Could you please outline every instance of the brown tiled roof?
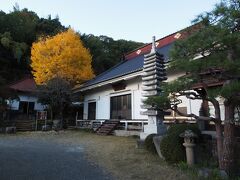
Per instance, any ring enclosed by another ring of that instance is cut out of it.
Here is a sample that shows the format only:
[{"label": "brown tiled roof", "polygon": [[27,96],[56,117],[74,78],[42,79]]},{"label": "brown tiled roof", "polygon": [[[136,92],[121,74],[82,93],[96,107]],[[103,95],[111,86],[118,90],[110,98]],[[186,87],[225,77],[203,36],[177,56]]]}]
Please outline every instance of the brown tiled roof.
[{"label": "brown tiled roof", "polygon": [[34,77],[26,77],[22,79],[9,85],[9,88],[17,91],[26,92],[32,92],[36,91],[36,84],[33,78]]}]

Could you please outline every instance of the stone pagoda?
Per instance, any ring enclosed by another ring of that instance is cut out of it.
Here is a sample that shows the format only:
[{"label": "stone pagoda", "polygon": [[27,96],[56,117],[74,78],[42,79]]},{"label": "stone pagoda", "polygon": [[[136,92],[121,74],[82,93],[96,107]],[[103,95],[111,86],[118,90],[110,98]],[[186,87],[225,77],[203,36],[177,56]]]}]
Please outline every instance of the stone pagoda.
[{"label": "stone pagoda", "polygon": [[[150,97],[159,95],[161,94],[161,90],[160,83],[165,80],[167,79],[166,74],[165,62],[164,61],[163,55],[159,54],[156,50],[155,39],[155,37],[153,37],[152,48],[150,53],[146,55],[144,55],[144,62],[142,78],[142,101],[143,101]],[[148,124],[144,126],[144,130],[145,131],[140,134],[140,139],[143,140],[150,134],[156,134],[161,135],[165,134],[166,130],[166,128],[164,124],[163,123],[164,115],[164,111],[156,108],[149,105],[142,105],[142,109],[148,109],[140,114],[144,115],[148,115]]]}]

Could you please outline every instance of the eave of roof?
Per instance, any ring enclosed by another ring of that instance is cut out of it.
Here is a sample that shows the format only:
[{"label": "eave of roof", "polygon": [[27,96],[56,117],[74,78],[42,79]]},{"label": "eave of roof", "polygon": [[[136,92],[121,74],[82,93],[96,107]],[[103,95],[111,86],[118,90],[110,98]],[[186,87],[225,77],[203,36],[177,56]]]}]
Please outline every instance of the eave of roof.
[{"label": "eave of roof", "polygon": [[122,80],[128,80],[134,78],[138,76],[141,76],[142,72],[142,68],[138,70],[137,70],[134,72],[133,72],[120,76],[100,82],[101,83],[94,84],[87,86],[80,86],[73,88],[73,93],[82,92],[99,87],[100,87],[114,83],[118,82]]},{"label": "eave of roof", "polygon": [[[83,84],[84,85],[77,86],[73,89],[74,93],[76,91],[81,91],[89,89],[88,87],[98,87],[100,83],[103,84],[107,84],[102,82],[108,81],[113,79],[118,78],[118,79],[126,75],[134,73],[142,70],[143,68],[144,55],[140,55],[130,60],[125,60],[125,61],[120,63],[101,74],[97,76],[93,79]],[[167,62],[168,58],[168,53],[169,49],[172,45],[173,44],[169,44],[161,48],[158,48],[157,51],[165,56],[165,59]],[[94,85],[99,84],[96,86]]]}]

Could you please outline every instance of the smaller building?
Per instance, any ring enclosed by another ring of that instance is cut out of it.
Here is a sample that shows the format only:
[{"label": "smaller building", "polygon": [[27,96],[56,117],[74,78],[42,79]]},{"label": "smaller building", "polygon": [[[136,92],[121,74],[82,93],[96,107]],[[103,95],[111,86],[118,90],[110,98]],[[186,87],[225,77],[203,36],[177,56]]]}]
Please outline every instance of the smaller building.
[{"label": "smaller building", "polygon": [[40,111],[44,110],[45,106],[40,103],[38,103],[38,100],[36,92],[37,92],[37,87],[33,77],[28,76],[18,81],[13,83],[8,86],[10,89],[16,93],[18,98],[11,100],[8,101],[8,103],[10,110],[14,113],[12,114],[17,114],[23,116],[25,117],[23,118],[28,118],[36,115],[36,111]]}]

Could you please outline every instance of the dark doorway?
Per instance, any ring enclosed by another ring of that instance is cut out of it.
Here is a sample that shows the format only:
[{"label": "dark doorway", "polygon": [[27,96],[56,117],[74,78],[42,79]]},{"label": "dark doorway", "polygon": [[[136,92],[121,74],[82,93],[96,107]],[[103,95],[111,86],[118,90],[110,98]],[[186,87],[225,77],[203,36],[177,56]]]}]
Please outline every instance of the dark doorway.
[{"label": "dark doorway", "polygon": [[83,106],[83,105],[79,107],[77,111],[78,113],[78,119],[83,119],[83,115],[84,111],[83,108],[84,110]]},{"label": "dark doorway", "polygon": [[25,114],[33,114],[34,112],[34,105],[35,103],[34,102],[20,101],[19,104],[19,112]]},{"label": "dark doorway", "polygon": [[88,120],[95,120],[96,118],[96,102],[89,102],[88,105]]}]

